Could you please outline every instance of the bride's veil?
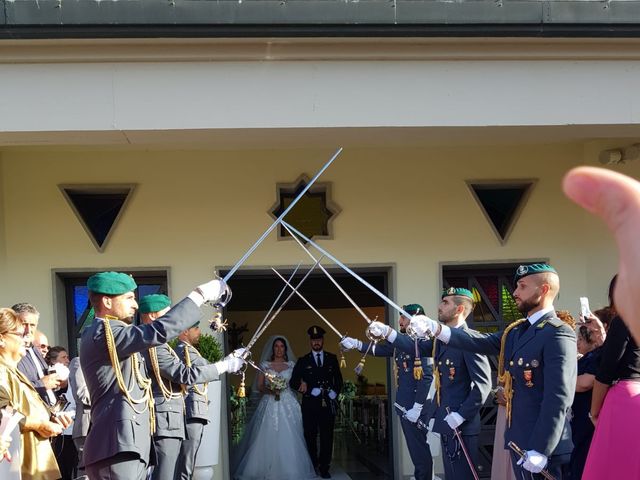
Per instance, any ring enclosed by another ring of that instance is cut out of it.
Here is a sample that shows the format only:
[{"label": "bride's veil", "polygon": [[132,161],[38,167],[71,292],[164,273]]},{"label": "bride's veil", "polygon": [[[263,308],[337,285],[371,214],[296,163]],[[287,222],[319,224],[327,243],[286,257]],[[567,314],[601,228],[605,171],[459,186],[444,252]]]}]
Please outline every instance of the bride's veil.
[{"label": "bride's veil", "polygon": [[[261,368],[264,362],[270,362],[271,360],[273,344],[277,338],[285,342],[288,361],[295,363],[297,359],[294,353],[290,343],[284,335],[275,334],[268,338],[264,346],[259,361],[255,363]],[[251,392],[253,396],[258,393],[258,373],[257,371],[252,384]]]}]

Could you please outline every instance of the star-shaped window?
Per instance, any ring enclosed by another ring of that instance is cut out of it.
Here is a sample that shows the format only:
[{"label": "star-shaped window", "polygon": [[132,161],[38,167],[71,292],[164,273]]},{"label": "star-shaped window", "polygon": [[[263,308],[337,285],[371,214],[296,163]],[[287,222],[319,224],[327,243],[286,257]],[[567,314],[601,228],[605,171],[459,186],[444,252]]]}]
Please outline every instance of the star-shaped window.
[{"label": "star-shaped window", "polygon": [[[285,218],[286,222],[293,226],[310,238],[333,238],[332,221],[340,213],[340,209],[331,199],[331,183],[325,183],[315,183],[297,203]],[[276,189],[277,201],[268,213],[275,219],[284,211],[306,186],[310,178],[304,175],[291,183],[278,183]],[[283,226],[278,227],[278,239],[289,239],[290,235]]]}]

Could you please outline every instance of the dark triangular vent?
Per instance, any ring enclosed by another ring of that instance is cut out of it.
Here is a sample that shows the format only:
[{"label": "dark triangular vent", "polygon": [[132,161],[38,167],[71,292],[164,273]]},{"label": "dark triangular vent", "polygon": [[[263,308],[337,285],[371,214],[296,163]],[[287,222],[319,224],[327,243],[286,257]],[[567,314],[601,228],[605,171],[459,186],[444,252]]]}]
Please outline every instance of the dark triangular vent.
[{"label": "dark triangular vent", "polygon": [[501,243],[505,244],[526,201],[535,182],[534,180],[510,180],[496,182],[474,181],[467,182],[472,193]]},{"label": "dark triangular vent", "polygon": [[101,252],[105,249],[109,239],[115,228],[135,187],[134,185],[97,186],[82,186],[64,185],[60,188],[97,250]]}]

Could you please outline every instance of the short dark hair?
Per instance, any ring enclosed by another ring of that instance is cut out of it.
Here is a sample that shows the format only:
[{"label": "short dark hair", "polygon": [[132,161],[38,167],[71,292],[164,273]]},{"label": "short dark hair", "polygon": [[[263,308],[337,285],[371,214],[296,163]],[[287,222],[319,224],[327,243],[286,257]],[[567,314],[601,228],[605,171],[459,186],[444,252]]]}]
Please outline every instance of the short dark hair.
[{"label": "short dark hair", "polygon": [[67,352],[66,348],[65,348],[61,346],[54,346],[49,349],[45,357],[45,360],[48,365],[52,365],[56,363],[58,357],[61,352]]},{"label": "short dark hair", "polygon": [[451,297],[453,302],[456,306],[463,305],[464,307],[464,314],[465,318],[469,316],[474,309],[475,305],[473,300],[468,297],[460,295],[455,295]]},{"label": "short dark hair", "polygon": [[19,315],[26,313],[34,314],[39,315],[39,313],[37,309],[31,304],[25,302],[21,302],[14,305],[10,308]]}]

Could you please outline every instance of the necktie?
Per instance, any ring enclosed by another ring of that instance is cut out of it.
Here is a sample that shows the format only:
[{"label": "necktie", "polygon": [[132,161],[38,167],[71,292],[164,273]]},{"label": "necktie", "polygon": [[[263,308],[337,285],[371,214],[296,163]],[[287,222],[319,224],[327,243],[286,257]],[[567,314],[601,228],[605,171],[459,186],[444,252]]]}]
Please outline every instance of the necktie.
[{"label": "necktie", "polygon": [[527,330],[531,325],[531,323],[528,318],[527,320],[526,318],[525,322],[522,323],[521,326],[522,327],[520,333],[519,338],[522,338]]},{"label": "necktie", "polygon": [[317,353],[316,356],[317,365],[318,367],[322,367],[321,358],[321,357],[320,353]]}]

